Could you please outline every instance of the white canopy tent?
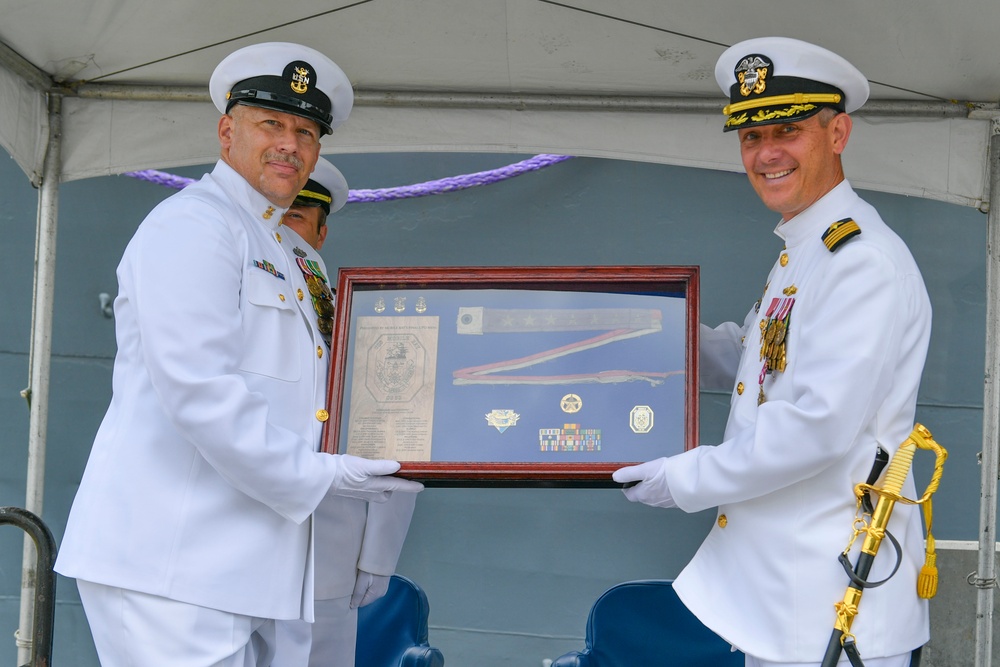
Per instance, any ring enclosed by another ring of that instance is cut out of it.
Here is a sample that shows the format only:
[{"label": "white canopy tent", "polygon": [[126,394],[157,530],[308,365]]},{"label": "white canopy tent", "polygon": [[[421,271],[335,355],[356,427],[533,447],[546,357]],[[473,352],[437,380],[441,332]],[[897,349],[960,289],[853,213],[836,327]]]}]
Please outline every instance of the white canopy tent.
[{"label": "white canopy tent", "polygon": [[207,99],[207,81],[216,63],[234,48],[258,41],[300,41],[330,54],[350,76],[359,93],[355,112],[326,148],[335,152],[435,151],[550,152],[740,170],[735,150],[719,130],[723,100],[713,78],[714,62],[725,46],[746,37],[781,33],[815,41],[844,54],[872,79],[872,96],[848,159],[853,182],[860,186],[978,206],[984,198],[986,141],[1000,86],[989,43],[1000,8],[989,0],[973,0],[958,7],[888,2],[817,3],[801,16],[786,17],[787,8],[739,7],[725,0],[698,3],[578,0],[567,3],[540,0],[306,1],[249,8],[235,1],[93,0],[79,4],[51,0],[7,0],[0,39],[9,48],[0,77],[0,141],[36,183],[41,172],[47,137],[46,91],[64,93],[61,181],[148,167],[213,162],[217,157],[213,129],[217,113]]},{"label": "white canopy tent", "polygon": [[[998,188],[1000,71],[992,47],[1000,16],[1000,2],[981,0],[942,4],[929,0],[899,0],[810,3],[649,0],[302,0],[292,3],[247,3],[236,0],[87,0],[5,0],[0,28],[0,142],[40,190],[30,387],[31,409],[27,508],[41,514],[58,190],[59,182],[138,169],[214,162],[218,155],[214,129],[218,114],[208,99],[207,82],[213,67],[232,50],[258,41],[297,41],[326,52],[347,72],[356,88],[356,107],[349,121],[326,141],[326,153],[422,151],[542,152],[656,162],[740,172],[734,141],[721,133],[723,99],[713,78],[715,60],[726,46],[749,37],[777,34],[813,41],[843,54],[871,78],[872,98],[857,115],[846,167],[856,187],[930,198],[990,210],[990,236],[980,552],[976,665],[990,665],[993,602],[997,441],[1000,430],[1000,326],[994,304],[1000,292],[1000,207],[988,207]],[[27,556],[20,641],[28,640],[32,574]]]}]

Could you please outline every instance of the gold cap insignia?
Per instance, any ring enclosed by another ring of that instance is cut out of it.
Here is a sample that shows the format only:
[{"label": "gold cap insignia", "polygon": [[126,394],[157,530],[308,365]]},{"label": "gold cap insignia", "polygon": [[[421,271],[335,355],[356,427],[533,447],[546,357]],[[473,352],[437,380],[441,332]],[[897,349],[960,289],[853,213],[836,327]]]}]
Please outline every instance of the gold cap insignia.
[{"label": "gold cap insignia", "polygon": [[734,71],[737,80],[740,85],[740,94],[744,97],[754,94],[759,95],[765,91],[770,70],[773,65],[765,56],[757,54],[751,54],[740,60]]},{"label": "gold cap insignia", "polygon": [[291,89],[296,93],[303,94],[308,91],[308,86],[310,82],[311,73],[309,69],[301,66],[297,66],[293,70],[291,77],[292,81],[290,85]]}]

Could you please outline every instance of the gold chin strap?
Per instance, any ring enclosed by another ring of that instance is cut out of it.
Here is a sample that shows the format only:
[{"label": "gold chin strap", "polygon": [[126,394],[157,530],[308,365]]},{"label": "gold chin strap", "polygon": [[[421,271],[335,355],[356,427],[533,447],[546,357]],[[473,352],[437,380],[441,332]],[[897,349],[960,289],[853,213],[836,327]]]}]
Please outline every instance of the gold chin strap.
[{"label": "gold chin strap", "polygon": [[817,93],[813,94],[801,93],[789,94],[755,99],[731,104],[724,107],[723,114],[727,115],[745,110],[767,107],[796,104],[838,104],[842,99],[842,95],[834,93]]},{"label": "gold chin strap", "polygon": [[301,190],[298,196],[318,200],[324,202],[328,204],[332,203],[332,198],[317,192],[308,190]]}]

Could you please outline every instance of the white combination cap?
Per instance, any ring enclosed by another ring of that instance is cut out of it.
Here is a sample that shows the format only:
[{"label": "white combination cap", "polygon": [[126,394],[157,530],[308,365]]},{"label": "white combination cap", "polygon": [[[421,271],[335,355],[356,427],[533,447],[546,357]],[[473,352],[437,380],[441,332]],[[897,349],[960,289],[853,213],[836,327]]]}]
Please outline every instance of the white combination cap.
[{"label": "white combination cap", "polygon": [[226,113],[236,103],[267,108],[311,119],[320,125],[322,135],[329,133],[347,119],[353,106],[353,89],[347,76],[331,59],[314,49],[298,44],[282,42],[269,42],[244,47],[230,54],[215,68],[209,83],[211,99],[220,113]]},{"label": "white combination cap", "polygon": [[861,107],[869,97],[869,84],[864,75],[844,58],[826,49],[804,41],[782,37],[764,37],[744,41],[730,47],[720,56],[715,69],[716,80],[722,91],[730,96],[730,102],[722,112],[727,115],[724,132],[747,127],[803,120],[828,107],[849,113]]}]

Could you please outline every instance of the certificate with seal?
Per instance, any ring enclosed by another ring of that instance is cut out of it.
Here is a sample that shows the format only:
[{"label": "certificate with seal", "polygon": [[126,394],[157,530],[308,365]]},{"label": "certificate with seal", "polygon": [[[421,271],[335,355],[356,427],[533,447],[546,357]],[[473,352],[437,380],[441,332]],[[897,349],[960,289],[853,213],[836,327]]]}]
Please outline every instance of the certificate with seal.
[{"label": "certificate with seal", "polygon": [[381,317],[363,316],[358,318],[355,326],[354,365],[357,382],[352,382],[346,453],[370,459],[382,458],[411,461],[427,461],[431,459],[431,437],[433,430],[433,417],[439,316],[395,316]]},{"label": "certificate with seal", "polygon": [[330,420],[324,435],[324,451],[399,460],[400,475],[438,486],[611,486],[611,473],[619,467],[683,451],[697,444],[698,268],[689,266],[534,267],[344,268],[339,275],[329,391]]}]

